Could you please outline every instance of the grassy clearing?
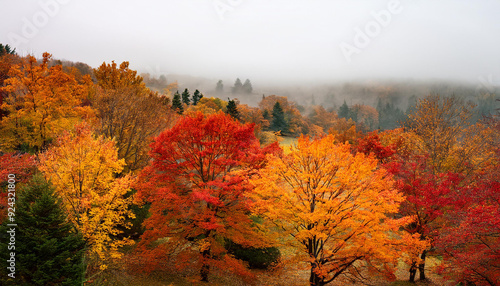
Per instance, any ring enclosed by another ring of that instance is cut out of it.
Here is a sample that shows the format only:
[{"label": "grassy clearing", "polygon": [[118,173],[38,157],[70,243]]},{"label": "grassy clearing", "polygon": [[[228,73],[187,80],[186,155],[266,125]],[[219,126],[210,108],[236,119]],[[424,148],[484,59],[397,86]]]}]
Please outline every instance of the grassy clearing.
[{"label": "grassy clearing", "polygon": [[279,144],[283,149],[286,155],[287,154],[292,150],[290,149],[297,143],[298,139],[294,137],[286,137],[282,136],[280,137],[279,138]]},{"label": "grassy clearing", "polygon": [[289,137],[283,136],[279,138],[281,138],[281,141],[279,143],[281,147],[290,147],[297,143],[298,139],[294,137]]}]

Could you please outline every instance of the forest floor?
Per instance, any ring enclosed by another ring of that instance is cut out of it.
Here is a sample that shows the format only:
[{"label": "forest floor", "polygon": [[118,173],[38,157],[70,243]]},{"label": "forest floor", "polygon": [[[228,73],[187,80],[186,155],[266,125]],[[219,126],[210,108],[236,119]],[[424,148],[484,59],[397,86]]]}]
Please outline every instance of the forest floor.
[{"label": "forest floor", "polygon": [[[107,279],[106,283],[100,285],[129,286],[189,286],[194,285],[219,286],[238,286],[255,285],[278,286],[308,286],[309,271],[307,269],[299,270],[296,268],[286,267],[278,271],[252,270],[257,278],[251,283],[246,282],[235,276],[219,273],[213,273],[210,277],[210,282],[199,282],[199,276],[194,272],[187,271],[180,273],[176,273],[158,272],[146,275],[136,275],[132,273],[124,271],[117,271]],[[367,285],[380,286],[424,286],[452,286],[457,284],[446,280],[441,276],[436,273],[435,269],[441,262],[436,258],[430,256],[427,260],[426,269],[427,280],[414,283],[408,282],[408,266],[401,262],[396,273],[396,281],[389,281],[383,278],[369,278],[363,283],[351,281],[340,278],[327,285],[332,286],[352,285],[355,286]]]}]

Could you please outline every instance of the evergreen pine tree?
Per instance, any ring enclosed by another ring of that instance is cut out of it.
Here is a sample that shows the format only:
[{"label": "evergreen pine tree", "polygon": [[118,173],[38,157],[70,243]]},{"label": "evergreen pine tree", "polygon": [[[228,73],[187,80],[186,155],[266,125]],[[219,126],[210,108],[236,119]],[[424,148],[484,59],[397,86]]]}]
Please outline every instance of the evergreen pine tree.
[{"label": "evergreen pine tree", "polygon": [[381,112],[383,108],[382,99],[380,98],[378,98],[376,110],[380,113]]},{"label": "evergreen pine tree", "polygon": [[262,114],[263,118],[269,122],[271,122],[271,116],[269,112],[269,110],[265,109]]},{"label": "evergreen pine tree", "polygon": [[251,83],[249,79],[246,79],[246,80],[243,85],[242,87],[242,91],[245,93],[250,94],[253,92],[253,88]]},{"label": "evergreen pine tree", "polygon": [[[5,222],[0,228],[0,250],[1,262],[0,279],[1,285],[81,285],[84,275],[84,269],[83,258],[85,246],[85,242],[82,236],[75,232],[75,228],[68,223],[60,200],[55,196],[53,188],[40,176],[35,176],[33,180],[20,192],[15,207],[15,222]],[[15,253],[15,279],[8,276],[9,271],[6,264],[11,252]],[[14,229],[7,223],[15,223],[15,245],[7,245],[11,235],[6,231]]]},{"label": "evergreen pine tree", "polygon": [[233,88],[232,91],[233,94],[237,94],[242,93],[243,89],[243,86],[240,79],[238,77],[236,80]]},{"label": "evergreen pine tree", "polygon": [[350,110],[345,100],[344,101],[343,105],[339,108],[338,114],[339,118],[344,118],[348,119],[350,114]]},{"label": "evergreen pine tree", "polygon": [[216,90],[215,88],[216,93],[221,94],[223,93],[223,81],[221,80],[219,80],[216,85]]},{"label": "evergreen pine tree", "polygon": [[181,97],[178,91],[176,91],[172,100],[172,109],[176,111],[178,112],[176,113],[182,114],[184,110],[183,109],[182,103],[181,101]]},{"label": "evergreen pine tree", "polygon": [[203,94],[200,93],[198,89],[196,89],[193,95],[192,102],[193,105],[197,105],[198,102],[203,98]]},{"label": "evergreen pine tree", "polygon": [[406,118],[404,113],[400,109],[396,107],[391,103],[387,103],[384,105],[380,102],[377,106],[377,110],[379,113],[379,125],[381,130],[389,130],[394,129],[400,126],[400,124],[404,122]]},{"label": "evergreen pine tree", "polygon": [[272,120],[270,128],[274,131],[280,131],[285,134],[288,130],[288,125],[285,119],[285,115],[283,110],[279,102],[276,102],[274,106],[273,105],[272,116]]},{"label": "evergreen pine tree", "polygon": [[182,102],[187,105],[191,105],[189,104],[191,103],[189,90],[186,88],[182,94]]},{"label": "evergreen pine tree", "polygon": [[6,54],[10,54],[12,55],[16,54],[15,51],[15,49],[12,49],[8,44],[4,46],[3,44],[0,44],[0,56],[2,56]]},{"label": "evergreen pine tree", "polygon": [[379,124],[378,128],[379,130],[383,130],[383,128],[382,128],[385,115],[383,106],[381,98],[378,98],[376,110],[377,110],[379,117]]},{"label": "evergreen pine tree", "polygon": [[237,120],[240,120],[240,116],[239,112],[237,108],[237,104],[236,104],[235,100],[232,100],[228,99],[228,103],[226,109],[226,113],[230,115],[232,117]]},{"label": "evergreen pine tree", "polygon": [[357,123],[358,121],[358,113],[359,109],[356,105],[351,108],[349,108],[348,117],[346,118],[350,119],[349,118],[353,120],[353,121]]}]

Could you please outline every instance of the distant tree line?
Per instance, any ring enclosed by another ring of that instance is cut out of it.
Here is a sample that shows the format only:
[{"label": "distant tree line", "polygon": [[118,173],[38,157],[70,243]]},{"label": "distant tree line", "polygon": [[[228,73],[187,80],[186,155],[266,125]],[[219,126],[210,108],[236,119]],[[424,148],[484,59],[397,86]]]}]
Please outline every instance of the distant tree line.
[{"label": "distant tree line", "polygon": [[[246,79],[244,83],[243,84],[239,78],[237,78],[235,82],[233,87],[231,89],[231,93],[234,94],[252,94],[253,90],[252,84],[251,83],[249,79]],[[216,87],[215,90],[216,94],[223,94],[224,92],[224,87],[223,82],[224,81],[220,80],[216,83]]]}]

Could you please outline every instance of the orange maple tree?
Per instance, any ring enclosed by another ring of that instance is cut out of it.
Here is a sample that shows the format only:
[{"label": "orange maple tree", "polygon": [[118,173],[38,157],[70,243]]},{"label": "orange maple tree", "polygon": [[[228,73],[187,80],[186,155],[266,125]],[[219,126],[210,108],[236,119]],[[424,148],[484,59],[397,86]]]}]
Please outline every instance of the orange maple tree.
[{"label": "orange maple tree", "polygon": [[277,143],[262,150],[254,135],[252,124],[242,125],[220,111],[220,113],[204,116],[201,112],[181,118],[175,126],[162,132],[152,144],[150,154],[153,162],[141,172],[137,195],[138,201],[151,203],[150,211],[151,215],[144,223],[146,230],[138,246],[138,253],[143,259],[146,270],[151,270],[161,267],[165,259],[179,268],[198,265],[202,281],[208,281],[210,269],[228,270],[248,277],[249,273],[241,262],[227,253],[224,243],[227,239],[244,246],[266,247],[266,238],[259,234],[250,216],[249,201],[245,196],[250,186],[245,179],[264,163],[266,153],[277,149]]},{"label": "orange maple tree", "polygon": [[87,117],[92,115],[90,108],[82,105],[83,100],[87,98],[89,86],[91,82],[90,77],[86,76],[79,83],[73,75],[64,72],[61,65],[49,66],[51,55],[44,52],[42,62],[38,63],[35,57],[30,56],[20,65],[16,65],[9,70],[10,78],[5,80],[5,86],[0,89],[9,96],[5,98],[1,107],[5,115],[0,123],[0,130],[5,136],[0,137],[0,148],[9,151],[22,148],[29,148],[35,151],[39,151],[45,147],[61,132],[68,129],[83,117]]},{"label": "orange maple tree", "polygon": [[[0,87],[4,86],[4,81],[8,79],[10,77],[9,74],[11,68],[17,64],[19,64],[22,60],[18,55],[6,53],[7,54],[1,55],[0,56]],[[5,92],[0,88],[0,106],[2,106],[4,99],[7,95],[7,93]],[[0,108],[0,120],[1,122],[3,116],[4,116],[3,112]]]},{"label": "orange maple tree", "polygon": [[307,137],[300,137],[297,145],[286,155],[272,157],[264,169],[259,170],[259,176],[251,182],[256,186],[252,198],[256,201],[254,211],[281,231],[276,233],[282,243],[289,241],[301,251],[303,261],[310,263],[310,285],[325,285],[342,275],[354,279],[360,278],[361,268],[365,267],[369,270],[389,270],[389,266],[397,264],[397,260],[401,255],[397,252],[409,241],[418,239],[399,231],[400,227],[410,222],[410,218],[392,219],[389,215],[397,213],[400,204],[404,199],[402,195],[394,189],[392,177],[383,169],[378,167],[378,162],[374,157],[359,153],[352,155],[348,144],[336,144],[334,136],[330,135],[319,140],[310,141]]}]

